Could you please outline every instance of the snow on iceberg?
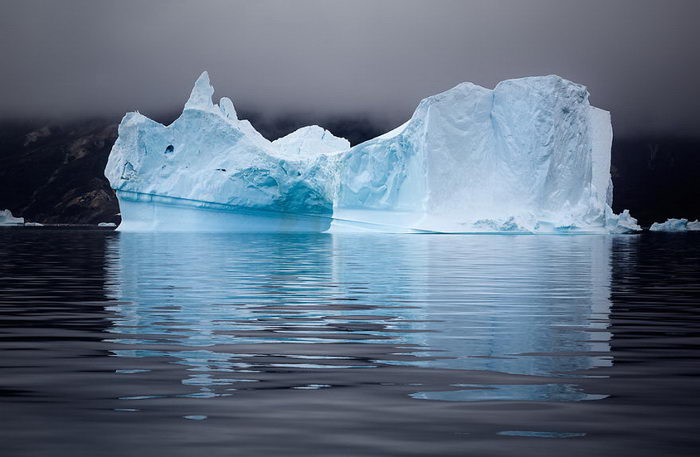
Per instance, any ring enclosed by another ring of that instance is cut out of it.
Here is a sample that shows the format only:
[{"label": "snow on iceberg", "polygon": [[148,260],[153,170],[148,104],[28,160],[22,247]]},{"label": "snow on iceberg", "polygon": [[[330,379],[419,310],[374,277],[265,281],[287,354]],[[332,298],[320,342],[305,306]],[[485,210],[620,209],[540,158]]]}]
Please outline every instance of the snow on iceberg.
[{"label": "snow on iceberg", "polygon": [[690,221],[684,218],[679,219],[671,218],[662,223],[656,222],[650,227],[650,231],[667,232],[677,232],[696,231],[700,231],[700,220]]},{"label": "snow on iceberg", "polygon": [[119,199],[122,213],[121,230],[325,231],[330,230],[545,233],[550,232],[622,232],[640,230],[628,211],[619,216],[612,213],[612,183],[610,175],[610,152],[612,133],[609,113],[590,106],[586,88],[555,76],[525,78],[500,82],[493,91],[467,82],[422,101],[409,121],[390,132],[351,148],[348,142],[317,126],[305,127],[272,142],[261,136],[248,121],[239,120],[231,100],[223,97],[217,106],[212,101],[213,90],[206,72],[200,76],[180,118],[167,127],[134,112],[124,117],[105,172]]},{"label": "snow on iceberg", "polygon": [[0,226],[17,225],[24,225],[24,218],[20,217],[14,217],[10,209],[6,209],[4,210],[0,210]]}]

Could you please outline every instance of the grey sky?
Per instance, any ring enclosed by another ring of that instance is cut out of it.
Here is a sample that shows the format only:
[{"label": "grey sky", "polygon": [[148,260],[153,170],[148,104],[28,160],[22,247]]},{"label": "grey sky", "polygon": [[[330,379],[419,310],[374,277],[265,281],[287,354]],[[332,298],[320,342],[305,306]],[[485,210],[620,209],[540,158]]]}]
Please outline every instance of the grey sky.
[{"label": "grey sky", "polygon": [[700,134],[700,26],[700,0],[495,0],[481,1],[343,0],[253,0],[245,2],[218,0],[101,1],[97,0],[0,0],[0,118],[120,114],[131,109],[152,115],[181,108],[198,73],[208,69],[218,97],[230,96],[237,105],[267,113],[310,112],[326,115],[360,113],[397,123],[408,117],[420,99],[468,80],[489,87],[506,78],[554,73],[589,86],[592,104],[612,111],[616,134]]}]

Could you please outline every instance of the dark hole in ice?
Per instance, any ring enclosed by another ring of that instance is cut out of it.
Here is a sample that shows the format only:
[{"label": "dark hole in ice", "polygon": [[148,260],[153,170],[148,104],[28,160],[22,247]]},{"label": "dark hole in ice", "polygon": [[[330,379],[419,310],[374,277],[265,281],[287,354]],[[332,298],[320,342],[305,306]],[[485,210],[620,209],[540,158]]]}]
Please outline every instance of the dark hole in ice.
[{"label": "dark hole in ice", "polygon": [[170,153],[174,152],[174,146],[172,145],[168,145],[165,150],[165,153]]}]

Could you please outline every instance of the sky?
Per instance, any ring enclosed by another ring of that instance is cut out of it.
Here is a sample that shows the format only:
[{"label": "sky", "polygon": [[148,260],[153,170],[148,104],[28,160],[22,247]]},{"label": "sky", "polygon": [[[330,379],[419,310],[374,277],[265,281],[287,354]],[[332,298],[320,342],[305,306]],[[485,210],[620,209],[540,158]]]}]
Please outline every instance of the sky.
[{"label": "sky", "polygon": [[616,136],[700,136],[700,49],[700,0],[340,0],[190,0],[0,0],[0,119],[113,116],[117,119],[126,111],[137,110],[155,118],[181,109],[198,74],[208,69],[218,97],[229,96],[237,106],[272,116],[295,112],[313,116],[357,115],[397,125],[409,117],[420,99],[448,89],[466,80],[491,88],[502,79],[553,73],[587,86],[594,105],[611,111]]}]

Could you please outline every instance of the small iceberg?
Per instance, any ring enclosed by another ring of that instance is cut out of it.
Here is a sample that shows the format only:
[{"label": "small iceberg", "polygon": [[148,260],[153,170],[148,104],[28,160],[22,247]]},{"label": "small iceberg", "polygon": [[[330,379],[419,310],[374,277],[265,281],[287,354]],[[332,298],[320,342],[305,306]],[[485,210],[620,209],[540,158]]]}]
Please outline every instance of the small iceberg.
[{"label": "small iceberg", "polygon": [[675,218],[668,218],[664,223],[654,222],[650,228],[650,231],[659,232],[677,232],[700,231],[700,220],[690,221],[684,218],[677,219]]},{"label": "small iceberg", "polygon": [[6,209],[4,210],[0,210],[0,226],[5,226],[24,225],[24,218],[20,217],[14,217],[10,209]]}]

